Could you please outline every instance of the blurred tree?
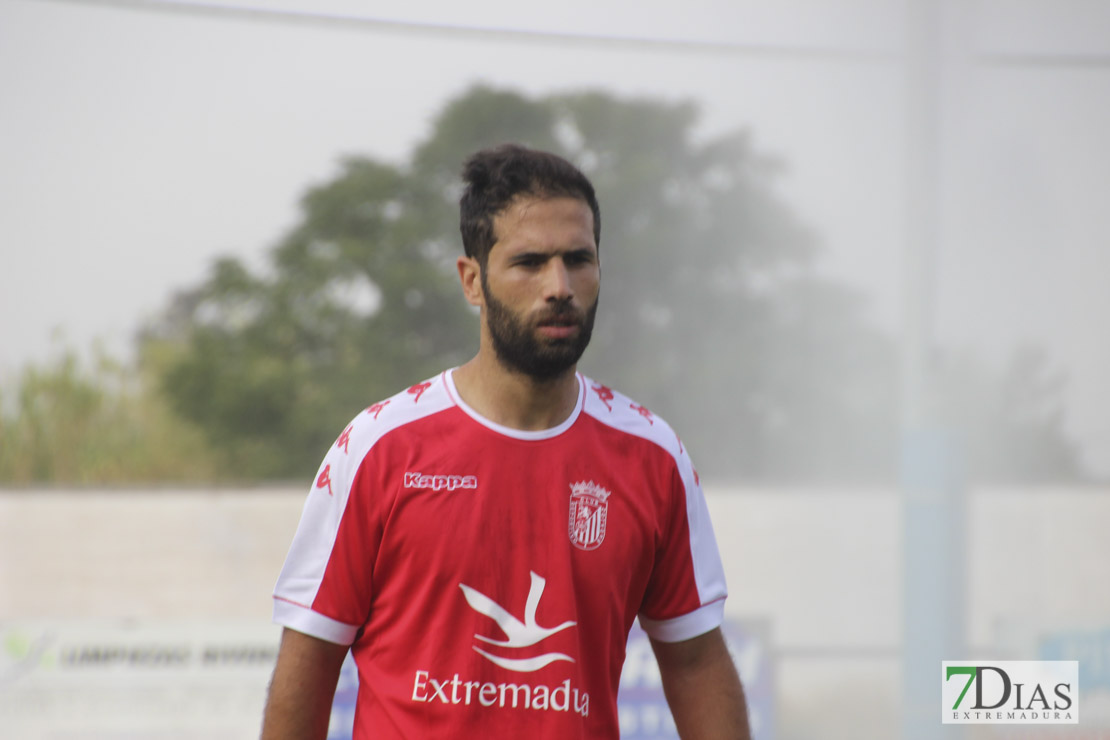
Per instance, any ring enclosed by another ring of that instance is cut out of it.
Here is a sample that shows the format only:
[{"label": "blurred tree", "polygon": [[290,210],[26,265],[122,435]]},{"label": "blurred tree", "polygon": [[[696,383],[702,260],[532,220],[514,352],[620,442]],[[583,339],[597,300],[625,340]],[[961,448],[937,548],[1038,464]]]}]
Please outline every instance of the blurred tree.
[{"label": "blurred tree", "polygon": [[[755,151],[746,131],[705,139],[698,136],[696,106],[589,93],[533,97],[477,86],[446,105],[428,136],[402,167],[351,157],[334,180],[311,189],[302,201],[302,222],[276,246],[267,270],[253,273],[234,260],[220,260],[205,283],[176,297],[165,315],[145,332],[143,353],[159,355],[163,389],[177,412],[201,426],[235,476],[304,478],[347,420],[361,407],[471,356],[477,345],[477,322],[461,297],[452,263],[461,249],[457,232],[458,173],[464,157],[479,148],[511,140],[560,153],[577,163],[594,181],[602,207],[602,301],[594,341],[581,366],[592,377],[620,388],[666,417],[690,444],[704,473],[758,480],[893,480],[897,450],[896,355],[891,341],[865,322],[863,300],[853,292],[813,273],[816,239],[775,194],[774,179],[782,164]],[[1074,472],[1066,455],[1043,460],[1056,474]],[[1064,448],[1056,429],[1039,429]]]},{"label": "blurred tree", "polygon": [[219,260],[202,286],[178,295],[162,320],[143,334],[144,351],[166,355],[162,388],[177,412],[204,428],[232,477],[277,478],[300,475],[314,468],[327,442],[356,410],[452,363],[461,362],[477,334],[443,263],[435,231],[421,219],[423,191],[398,169],[352,158],[335,181],[311,190],[303,199],[304,219],[273,251],[272,277],[253,276],[235,259]]},{"label": "blurred tree", "polygon": [[92,371],[84,369],[73,351],[67,350],[55,361],[40,367],[29,367],[21,374],[11,412],[0,416],[0,484],[70,483],[89,484],[149,483],[168,480],[201,482],[215,479],[218,467],[199,430],[172,414],[157,394],[147,392],[145,380],[97,351]]}]

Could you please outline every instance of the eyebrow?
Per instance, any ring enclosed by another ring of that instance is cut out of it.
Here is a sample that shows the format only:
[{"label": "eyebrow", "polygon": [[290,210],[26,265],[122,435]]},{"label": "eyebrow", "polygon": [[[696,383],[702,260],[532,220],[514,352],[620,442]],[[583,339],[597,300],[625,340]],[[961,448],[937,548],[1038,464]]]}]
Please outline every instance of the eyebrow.
[{"label": "eyebrow", "polygon": [[569,250],[564,253],[564,257],[587,257],[592,258],[596,257],[596,249],[592,249],[587,247],[581,247],[581,248]]},{"label": "eyebrow", "polygon": [[540,251],[528,251],[519,253],[510,258],[511,263],[540,259],[545,261],[554,257],[571,258],[584,258],[595,259],[595,250],[587,247],[565,250],[558,250],[554,252]]}]

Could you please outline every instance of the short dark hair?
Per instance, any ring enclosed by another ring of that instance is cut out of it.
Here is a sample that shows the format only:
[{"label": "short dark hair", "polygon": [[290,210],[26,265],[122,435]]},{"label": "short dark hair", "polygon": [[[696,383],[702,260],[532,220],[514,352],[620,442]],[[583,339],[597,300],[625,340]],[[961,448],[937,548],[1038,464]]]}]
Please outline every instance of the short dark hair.
[{"label": "short dark hair", "polygon": [[466,188],[460,200],[460,230],[466,255],[476,259],[484,266],[496,238],[494,231],[494,218],[511,205],[513,200],[520,196],[544,198],[571,197],[584,201],[592,210],[595,245],[600,244],[600,212],[593,185],[577,167],[557,155],[512,144],[506,144],[476,152],[464,164],[462,175]]}]

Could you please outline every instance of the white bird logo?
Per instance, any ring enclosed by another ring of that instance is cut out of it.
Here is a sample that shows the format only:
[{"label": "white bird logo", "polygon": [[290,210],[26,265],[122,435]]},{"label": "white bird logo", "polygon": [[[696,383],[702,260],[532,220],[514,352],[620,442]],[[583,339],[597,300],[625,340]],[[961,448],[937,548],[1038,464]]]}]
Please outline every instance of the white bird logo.
[{"label": "white bird logo", "polygon": [[[531,583],[522,622],[489,597],[466,584],[459,584],[468,603],[475,611],[494,620],[508,639],[498,640],[475,634],[476,639],[494,645],[511,648],[521,648],[534,645],[550,636],[575,625],[576,621],[567,621],[555,627],[545,629],[536,622],[536,612],[546,584],[545,578],[530,570]],[[562,653],[549,653],[529,658],[517,659],[505,658],[488,653],[477,646],[473,646],[475,651],[501,667],[518,672],[531,672],[558,660],[575,661],[571,657]]]}]

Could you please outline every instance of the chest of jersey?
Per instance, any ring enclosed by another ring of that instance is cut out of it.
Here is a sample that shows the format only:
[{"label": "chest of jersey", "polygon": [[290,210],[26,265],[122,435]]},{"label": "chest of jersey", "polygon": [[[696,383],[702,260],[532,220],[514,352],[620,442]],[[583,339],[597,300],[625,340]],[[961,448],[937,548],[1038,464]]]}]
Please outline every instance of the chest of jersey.
[{"label": "chest of jersey", "polygon": [[[530,589],[530,571],[546,578],[548,591],[564,601],[598,602],[604,608],[615,606],[605,600],[619,597],[622,607],[644,589],[634,587],[638,573],[646,578],[673,501],[671,472],[660,455],[651,455],[650,443],[612,434],[585,419],[559,438],[534,442],[506,438],[462,418],[444,414],[408,435],[383,439],[364,466],[366,478],[358,483],[356,494],[376,498],[381,504],[369,509],[379,520],[381,539],[372,568],[378,610],[389,609],[402,592],[411,595],[413,581],[445,585],[476,583],[487,585],[524,605]],[[398,583],[398,594],[387,587]]]},{"label": "chest of jersey", "polygon": [[[470,700],[480,703],[482,686],[528,686],[554,692],[566,682],[567,693],[607,695],[619,676],[625,638],[645,594],[665,527],[674,522],[674,467],[646,441],[615,434],[585,418],[558,438],[535,442],[506,438],[459,415],[444,414],[381,439],[361,467],[351,495],[360,503],[355,509],[380,540],[360,555],[368,560],[355,570],[369,573],[370,600],[365,630],[356,650],[380,687],[383,675],[411,677],[413,685],[396,687],[423,710],[443,711],[467,700],[465,679],[472,682]],[[453,692],[428,688],[458,678]]]}]

